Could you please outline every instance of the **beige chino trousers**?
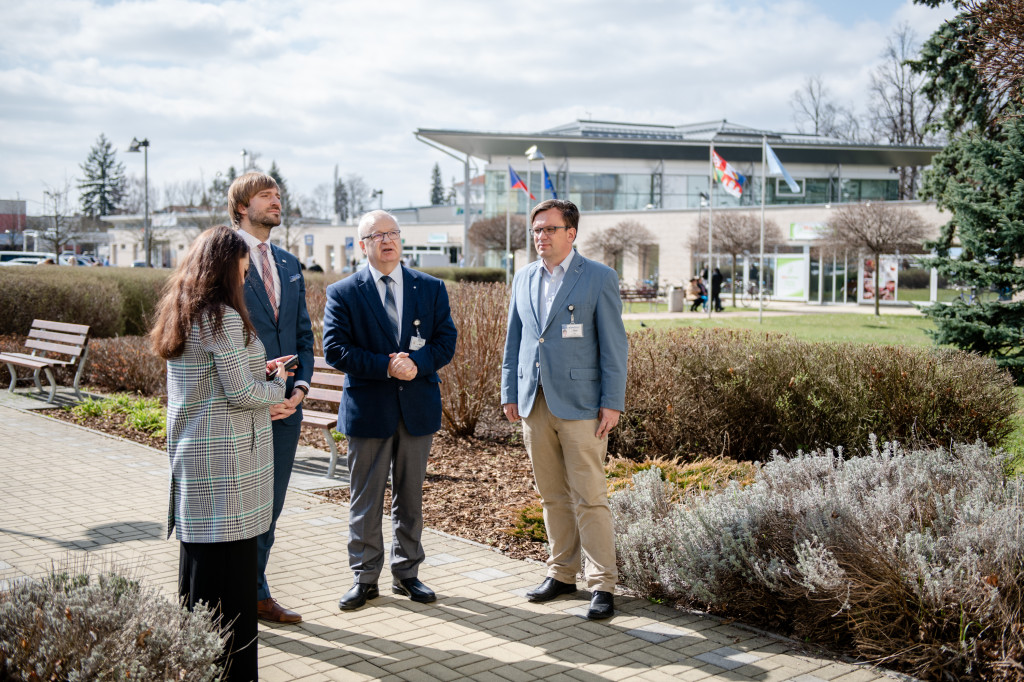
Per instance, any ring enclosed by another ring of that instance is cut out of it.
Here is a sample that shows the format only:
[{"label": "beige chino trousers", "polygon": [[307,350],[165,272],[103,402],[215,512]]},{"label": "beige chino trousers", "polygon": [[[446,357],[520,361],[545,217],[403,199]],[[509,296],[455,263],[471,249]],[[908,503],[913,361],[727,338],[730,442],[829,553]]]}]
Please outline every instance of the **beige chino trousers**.
[{"label": "beige chino trousers", "polygon": [[598,439],[595,435],[599,420],[563,420],[553,415],[548,408],[543,393],[540,388],[529,417],[524,419],[524,439],[531,461],[537,489],[542,499],[543,513],[549,543],[548,576],[564,583],[574,583],[581,568],[581,557],[586,556],[586,579],[589,590],[614,592],[617,578],[613,522],[607,496],[607,486],[603,467],[607,451],[607,439]]}]

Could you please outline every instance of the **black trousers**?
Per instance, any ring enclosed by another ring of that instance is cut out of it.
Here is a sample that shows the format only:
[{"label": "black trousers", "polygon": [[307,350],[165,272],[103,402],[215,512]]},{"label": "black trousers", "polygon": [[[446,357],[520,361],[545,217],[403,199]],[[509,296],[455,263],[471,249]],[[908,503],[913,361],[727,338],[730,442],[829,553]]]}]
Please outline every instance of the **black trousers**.
[{"label": "black trousers", "polygon": [[258,679],[257,643],[258,639],[257,606],[253,587],[257,580],[257,538],[219,543],[193,543],[181,542],[179,565],[179,594],[190,611],[201,600],[222,615],[222,624],[227,625],[229,636],[223,657],[217,662],[226,668],[224,680],[247,682]]}]

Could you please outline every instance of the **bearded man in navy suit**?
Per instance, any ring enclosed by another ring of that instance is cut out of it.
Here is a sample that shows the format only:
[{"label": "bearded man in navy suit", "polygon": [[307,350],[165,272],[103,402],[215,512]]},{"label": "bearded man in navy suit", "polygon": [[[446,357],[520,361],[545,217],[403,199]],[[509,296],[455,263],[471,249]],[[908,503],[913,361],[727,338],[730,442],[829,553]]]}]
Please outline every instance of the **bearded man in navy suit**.
[{"label": "bearded man in navy suit", "polygon": [[453,359],[457,335],[443,281],[401,265],[402,247],[397,219],[380,209],[363,215],[358,227],[361,248],[368,259],[368,267],[328,287],[324,323],[324,352],[327,363],[346,374],[337,428],[348,437],[348,467],[350,475],[350,518],[349,561],[356,582],[338,603],[342,610],[355,610],[380,594],[377,583],[384,561],[381,511],[389,473],[393,484],[391,510],[393,537],[389,560],[393,592],[427,604],[437,598],[418,578],[418,568],[425,557],[422,545],[422,490],[433,435],[441,426],[440,380],[436,372]]},{"label": "bearded man in navy suit", "polygon": [[232,184],[228,193],[230,216],[239,233],[250,247],[250,266],[246,277],[245,292],[248,314],[270,359],[298,354],[299,364],[287,381],[284,401],[271,409],[274,450],[274,482],[272,520],[269,530],[257,538],[258,557],[257,612],[260,619],[283,623],[297,623],[302,619],[300,614],[281,605],[271,595],[266,576],[266,570],[275,535],[276,523],[281,513],[299,439],[302,419],[301,402],[307,393],[314,366],[314,338],[306,305],[304,279],[296,256],[269,243],[272,228],[281,223],[281,195],[276,181],[265,173],[251,172],[238,177]]}]

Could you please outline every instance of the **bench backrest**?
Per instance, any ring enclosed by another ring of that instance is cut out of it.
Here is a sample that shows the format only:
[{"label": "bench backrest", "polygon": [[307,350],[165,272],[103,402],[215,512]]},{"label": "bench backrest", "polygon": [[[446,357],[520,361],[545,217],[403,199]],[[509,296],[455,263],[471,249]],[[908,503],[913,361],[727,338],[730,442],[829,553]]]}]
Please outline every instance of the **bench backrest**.
[{"label": "bench backrest", "polygon": [[41,351],[45,354],[61,354],[67,356],[69,361],[75,362],[84,354],[88,341],[89,326],[35,319],[32,324],[25,346],[31,349],[34,355]]},{"label": "bench backrest", "polygon": [[314,356],[314,371],[311,378],[308,398],[334,403],[340,403],[342,396],[342,389],[345,375],[327,364],[324,358],[320,356]]}]

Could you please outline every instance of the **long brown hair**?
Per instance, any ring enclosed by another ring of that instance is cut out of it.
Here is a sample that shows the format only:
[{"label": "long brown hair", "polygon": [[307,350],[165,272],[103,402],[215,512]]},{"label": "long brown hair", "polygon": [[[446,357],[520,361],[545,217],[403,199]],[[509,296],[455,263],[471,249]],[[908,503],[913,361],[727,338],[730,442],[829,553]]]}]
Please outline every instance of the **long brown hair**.
[{"label": "long brown hair", "polygon": [[247,345],[255,330],[248,316],[244,295],[244,283],[239,274],[239,263],[249,252],[248,245],[235,230],[223,224],[204,231],[194,242],[169,282],[158,307],[156,323],[150,333],[151,344],[155,353],[166,360],[180,356],[195,322],[210,324],[213,332],[221,330],[224,306],[230,306],[242,317]]}]

